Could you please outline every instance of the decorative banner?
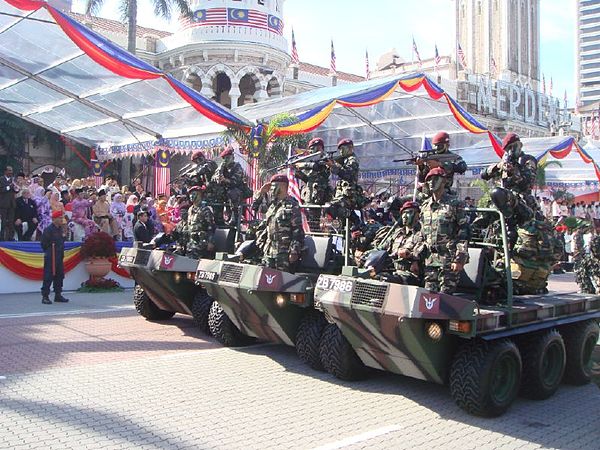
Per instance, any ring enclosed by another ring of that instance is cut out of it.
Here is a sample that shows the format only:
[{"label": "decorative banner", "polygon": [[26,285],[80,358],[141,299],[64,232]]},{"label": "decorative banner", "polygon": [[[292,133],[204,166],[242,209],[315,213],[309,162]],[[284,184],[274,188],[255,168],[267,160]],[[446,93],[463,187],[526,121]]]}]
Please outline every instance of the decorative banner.
[{"label": "decorative banner", "polygon": [[170,174],[170,151],[162,149],[157,151],[155,159],[154,172],[154,195],[165,194],[169,194]]},{"label": "decorative banner", "polygon": [[152,155],[156,149],[165,149],[172,153],[190,153],[196,150],[202,150],[211,149],[225,145],[225,139],[221,134],[210,138],[199,140],[163,139],[119,146],[114,146],[95,149],[100,160],[113,159],[118,159],[126,157],[135,157]]},{"label": "decorative banner", "polygon": [[161,78],[165,79],[180,96],[201,114],[220,125],[241,128],[249,132],[250,123],[226,108],[208,99],[174,78],[131,54],[105,38],[81,24],[66,14],[49,5],[45,2],[36,0],[4,0],[18,9],[32,11],[45,8],[64,32],[83,52],[97,63],[113,73],[126,78],[142,80],[149,80]]}]

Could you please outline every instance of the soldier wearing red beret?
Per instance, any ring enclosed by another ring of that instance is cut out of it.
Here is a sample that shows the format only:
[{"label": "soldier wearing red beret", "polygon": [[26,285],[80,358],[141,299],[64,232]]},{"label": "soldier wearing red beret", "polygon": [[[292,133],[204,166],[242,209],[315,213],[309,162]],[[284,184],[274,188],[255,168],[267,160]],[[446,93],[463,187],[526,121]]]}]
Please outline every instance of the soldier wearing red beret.
[{"label": "soldier wearing red beret", "polygon": [[441,167],[446,173],[447,181],[446,186],[449,191],[452,187],[455,173],[464,174],[467,169],[467,165],[462,157],[449,151],[450,139],[449,134],[444,131],[440,131],[432,137],[432,144],[435,149],[431,152],[427,152],[426,157],[418,157],[416,161],[418,172],[418,180],[421,184],[425,182],[425,178],[431,169]]}]

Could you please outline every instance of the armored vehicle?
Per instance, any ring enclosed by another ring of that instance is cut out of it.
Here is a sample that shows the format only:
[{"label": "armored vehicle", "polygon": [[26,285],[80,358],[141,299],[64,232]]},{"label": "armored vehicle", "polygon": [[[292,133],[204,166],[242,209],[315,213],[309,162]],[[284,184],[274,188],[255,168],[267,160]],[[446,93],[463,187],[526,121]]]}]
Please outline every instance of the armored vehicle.
[{"label": "armored vehicle", "polygon": [[[119,265],[129,270],[136,284],[134,289],[133,300],[137,312],[148,320],[156,321],[169,319],[176,313],[191,315],[199,329],[209,334],[208,321],[208,314],[213,300],[202,288],[195,284],[195,278],[198,265],[198,260],[174,254],[169,251],[152,249],[152,245],[136,243],[133,248],[124,248],[119,255]],[[235,230],[228,228],[218,228],[215,233],[215,245],[218,252],[233,251],[235,237]]]},{"label": "armored vehicle", "polygon": [[320,369],[319,346],[321,334],[326,324],[323,314],[313,307],[315,283],[321,273],[340,274],[343,263],[341,235],[333,233],[329,235],[307,234],[305,238],[304,251],[300,266],[294,274],[260,266],[240,259],[239,255],[218,254],[215,260],[200,259],[195,279],[216,301],[212,304],[209,316],[209,328],[214,337],[226,346],[240,346],[252,338],[296,347],[299,357],[313,368]]},{"label": "armored vehicle", "polygon": [[[526,397],[544,399],[553,395],[563,380],[575,384],[588,383],[591,375],[591,354],[599,338],[600,296],[571,293],[554,293],[513,297],[512,280],[520,275],[512,273],[503,215],[499,215],[502,234],[502,248],[488,247],[484,242],[469,244],[470,260],[461,275],[458,292],[453,295],[429,291],[417,286],[400,285],[372,279],[367,271],[345,266],[340,276],[320,275],[315,286],[315,305],[323,311],[328,322],[320,343],[320,359],[325,369],[340,379],[353,380],[366,377],[371,369],[380,369],[432,382],[449,385],[451,394],[458,406],[472,414],[491,417],[504,414],[520,391]],[[503,277],[491,266],[499,253],[502,260]],[[485,212],[498,214],[494,209]]]}]

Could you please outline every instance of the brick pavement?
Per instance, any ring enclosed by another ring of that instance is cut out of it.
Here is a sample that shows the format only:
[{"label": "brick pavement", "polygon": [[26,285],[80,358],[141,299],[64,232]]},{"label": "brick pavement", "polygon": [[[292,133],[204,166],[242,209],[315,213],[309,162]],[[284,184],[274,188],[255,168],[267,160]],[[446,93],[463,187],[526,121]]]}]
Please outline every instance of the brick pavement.
[{"label": "brick pavement", "polygon": [[0,296],[0,448],[23,449],[145,448],[254,449],[285,448],[299,449],[420,448],[598,448],[600,389],[594,385],[579,387],[562,386],[555,396],[543,403],[519,399],[507,414],[494,420],[471,417],[456,407],[445,387],[380,372],[365,382],[347,383],[307,367],[298,360],[292,348],[262,344],[241,349],[225,349],[195,331],[190,318],[179,316],[161,325],[143,320],[130,309],[119,309],[129,302],[128,292],[120,297],[101,301],[88,296],[90,307],[104,312],[82,313],[77,296],[70,306],[73,315],[42,317],[2,318],[3,304]]}]

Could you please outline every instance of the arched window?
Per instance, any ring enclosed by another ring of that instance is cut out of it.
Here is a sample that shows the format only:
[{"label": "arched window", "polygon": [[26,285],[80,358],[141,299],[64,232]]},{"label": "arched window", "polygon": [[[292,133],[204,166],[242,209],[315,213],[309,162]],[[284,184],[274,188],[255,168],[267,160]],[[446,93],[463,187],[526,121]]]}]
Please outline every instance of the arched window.
[{"label": "arched window", "polygon": [[254,103],[255,101],[254,97],[257,91],[261,87],[258,79],[255,74],[250,73],[246,73],[240,80],[239,84],[239,88],[241,93],[240,97],[238,101],[238,107],[247,104]]},{"label": "arched window", "polygon": [[281,94],[281,86],[279,82],[276,77],[272,77],[269,81],[267,85],[267,95],[270,97],[276,96],[280,96]]},{"label": "arched window", "polygon": [[231,89],[231,81],[229,77],[223,72],[219,72],[213,80],[213,90],[215,93],[215,100],[220,104],[229,108],[231,108],[231,99],[229,93]]},{"label": "arched window", "polygon": [[192,88],[198,92],[200,92],[202,88],[202,82],[200,77],[195,73],[193,73],[188,76],[186,80],[190,85]]}]

